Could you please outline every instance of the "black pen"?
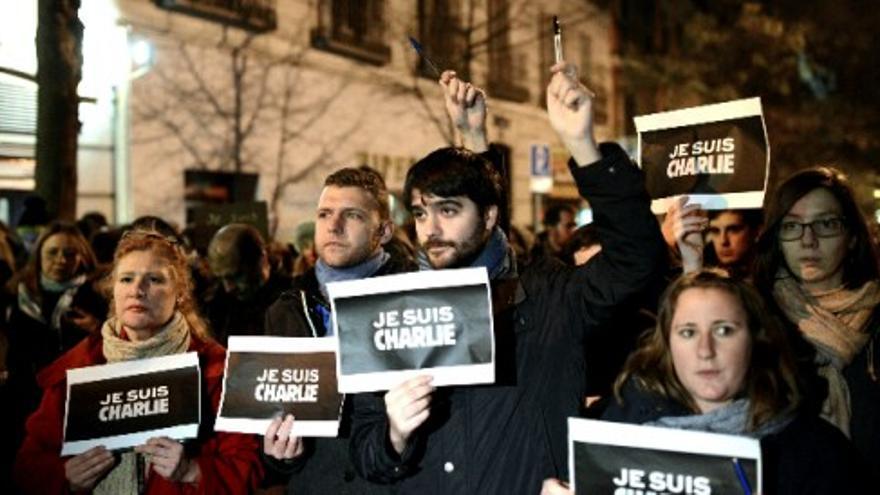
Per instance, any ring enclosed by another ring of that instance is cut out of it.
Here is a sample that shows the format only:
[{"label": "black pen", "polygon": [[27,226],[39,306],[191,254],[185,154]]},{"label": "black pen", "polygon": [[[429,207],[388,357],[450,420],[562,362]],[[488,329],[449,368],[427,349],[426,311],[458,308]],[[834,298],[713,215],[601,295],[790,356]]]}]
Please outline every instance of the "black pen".
[{"label": "black pen", "polygon": [[553,16],[553,29],[554,37],[553,35],[554,44],[555,63],[559,63],[563,60],[562,45],[562,40],[561,27],[558,20],[558,16]]}]

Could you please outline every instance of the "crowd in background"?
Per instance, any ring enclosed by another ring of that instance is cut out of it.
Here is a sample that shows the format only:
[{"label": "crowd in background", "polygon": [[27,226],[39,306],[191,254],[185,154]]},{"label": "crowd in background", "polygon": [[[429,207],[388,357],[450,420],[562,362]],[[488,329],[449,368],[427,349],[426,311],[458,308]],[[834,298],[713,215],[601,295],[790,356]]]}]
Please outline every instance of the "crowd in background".
[{"label": "crowd in background", "polygon": [[[842,493],[864,482],[877,486],[880,467],[880,298],[876,223],[860,211],[844,173],[832,167],[814,167],[785,178],[766,195],[764,210],[704,211],[685,197],[676,199],[655,226],[669,251],[661,267],[639,281],[639,290],[600,312],[603,332],[585,332],[577,351],[584,356],[581,415],[617,421],[743,434],[763,438],[770,476],[765,493]],[[36,197],[13,226],[0,225],[0,411],[0,489],[12,486],[12,465],[38,450],[26,427],[29,418],[49,400],[60,378],[46,378],[74,362],[65,354],[91,336],[104,335],[104,358],[76,363],[112,362],[108,349],[129,357],[157,356],[131,344],[140,338],[117,338],[113,321],[137,328],[137,322],[124,320],[125,267],[166,263],[178,290],[165,319],[143,325],[145,342],[173,331],[178,313],[181,342],[161,342],[196,351],[217,363],[229,335],[286,334],[266,327],[269,320],[282,327],[299,316],[271,308],[310,280],[322,256],[316,249],[316,222],[302,223],[292,239],[266,239],[252,226],[234,223],[218,230],[207,246],[194,246],[188,231],[156,217],[143,217],[128,225],[109,225],[102,215],[90,212],[75,223],[52,221]],[[601,275],[606,272],[561,271],[589,265],[601,254],[629,247],[605,228],[607,210],[595,222],[577,227],[575,209],[563,205],[548,208],[537,236],[513,226],[487,230],[484,251],[500,238],[513,254],[519,275],[566,284],[578,277],[560,278],[559,273]],[[156,460],[171,451],[168,467],[155,460],[155,468],[167,480],[181,483],[214,473],[234,480],[232,493],[286,481],[291,461],[312,447],[294,443],[278,444],[206,433],[199,448],[225,452],[228,464],[186,463],[174,442],[143,446]],[[417,223],[380,233],[381,265],[393,259],[395,271],[443,267],[442,249],[419,231],[437,195],[426,194],[438,179],[429,162],[413,179],[422,199],[409,199]],[[355,454],[354,464],[331,458],[345,483],[360,483],[350,493],[379,490],[373,482],[398,482]],[[86,468],[72,474],[69,466],[58,466],[68,470],[65,489],[93,489],[98,478]],[[324,187],[371,189],[370,181],[353,172],[334,176]],[[88,466],[136,465],[135,457],[96,451]],[[454,403],[455,392],[447,396],[420,382],[413,389]],[[364,410],[384,415],[393,416],[388,396],[384,404],[366,404]],[[565,484],[551,479],[543,484],[546,494],[565,491]],[[291,420],[279,418],[266,437],[289,428]],[[318,448],[348,456],[346,443]],[[119,485],[102,484],[106,494],[128,482],[116,468]],[[401,449],[390,458],[407,461],[406,434]],[[317,321],[328,321],[317,304],[310,306]],[[475,104],[469,88],[462,93],[465,106]],[[309,493],[304,479],[290,493]],[[567,301],[566,289],[547,301]],[[512,266],[503,265],[498,280],[506,278]],[[356,420],[352,432],[370,431]],[[491,149],[484,154],[481,164],[492,163]],[[717,359],[717,369],[698,368]],[[615,154],[617,168],[629,159]],[[483,213],[499,202],[480,204]]]}]

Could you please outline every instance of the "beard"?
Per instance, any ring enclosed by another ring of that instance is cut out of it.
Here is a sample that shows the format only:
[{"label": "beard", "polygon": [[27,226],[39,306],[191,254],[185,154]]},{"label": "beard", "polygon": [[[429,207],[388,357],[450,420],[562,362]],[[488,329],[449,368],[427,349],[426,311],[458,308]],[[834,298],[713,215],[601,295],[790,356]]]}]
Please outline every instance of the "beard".
[{"label": "beard", "polygon": [[[481,253],[488,238],[485,232],[486,223],[481,215],[474,226],[462,240],[435,239],[431,238],[421,245],[421,248],[426,255],[429,262],[434,269],[468,267]],[[443,255],[439,258],[431,256],[430,252],[431,248],[447,248]]]}]

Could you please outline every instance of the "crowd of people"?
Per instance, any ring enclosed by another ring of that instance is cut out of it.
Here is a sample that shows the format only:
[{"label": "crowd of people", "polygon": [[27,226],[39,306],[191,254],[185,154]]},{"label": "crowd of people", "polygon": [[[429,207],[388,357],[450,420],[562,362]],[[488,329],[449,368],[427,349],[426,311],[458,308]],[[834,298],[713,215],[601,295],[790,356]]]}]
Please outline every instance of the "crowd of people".
[{"label": "crowd of people", "polygon": [[[764,494],[857,493],[880,485],[880,355],[880,273],[875,225],[860,210],[844,173],[828,166],[810,168],[783,180],[766,198],[764,210],[705,211],[685,197],[674,199],[661,222],[652,215],[642,173],[618,144],[595,142],[592,120],[592,93],[580,82],[572,65],[554,65],[546,96],[549,122],[570,154],[569,167],[579,192],[591,204],[593,222],[577,229],[574,209],[563,206],[547,209],[543,233],[531,246],[509,221],[509,191],[504,190],[506,167],[486,136],[487,105],[483,91],[447,70],[440,79],[446,109],[465,146],[436,149],[410,167],[401,196],[413,219],[409,230],[391,222],[385,179],[366,166],[343,168],[327,176],[312,221],[301,226],[289,244],[270,242],[250,225],[231,224],[219,229],[202,251],[191,244],[191,237],[161,219],[146,216],[126,226],[108,226],[99,215],[88,215],[75,224],[43,219],[18,230],[2,229],[0,271],[6,289],[0,299],[0,395],[2,402],[0,490],[6,493],[248,493],[280,485],[296,495],[315,493],[568,493],[567,417],[577,416],[760,438],[764,459]],[[226,340],[233,335],[323,338],[334,335],[327,284],[397,273],[484,266],[491,282],[496,353],[495,383],[489,385],[435,387],[428,373],[411,378],[385,392],[345,396],[337,438],[302,438],[291,434],[296,413],[274,419],[263,436],[214,431],[213,422],[221,396]],[[159,436],[122,453],[99,446],[74,456],[62,456],[67,369],[196,351],[202,371],[202,418],[197,438],[185,441]]]}]

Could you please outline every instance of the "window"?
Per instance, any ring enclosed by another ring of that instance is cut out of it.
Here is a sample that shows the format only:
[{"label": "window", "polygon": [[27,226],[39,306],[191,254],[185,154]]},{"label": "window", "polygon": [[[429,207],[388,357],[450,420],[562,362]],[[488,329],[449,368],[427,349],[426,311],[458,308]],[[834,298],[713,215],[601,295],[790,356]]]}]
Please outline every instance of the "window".
[{"label": "window", "polygon": [[[447,69],[455,70],[460,78],[464,80],[470,80],[470,57],[466,54],[467,42],[464,30],[461,23],[462,16],[460,0],[419,0],[418,5],[419,37],[418,41],[422,44],[427,54],[437,66],[440,71]],[[423,59],[419,56],[416,71],[419,75],[433,79],[438,77]]]},{"label": "window", "polygon": [[190,15],[255,32],[264,32],[276,30],[277,25],[277,16],[275,6],[275,0],[153,0],[158,7]]},{"label": "window", "polygon": [[491,94],[498,97],[519,102],[528,101],[529,93],[522,79],[523,74],[518,69],[522,61],[522,57],[515,57],[510,39],[511,31],[511,23],[510,8],[508,0],[489,0],[488,5],[489,9],[488,36],[489,74],[488,88]]},{"label": "window", "polygon": [[382,65],[390,61],[390,49],[385,40],[385,0],[320,0],[318,4],[318,26],[312,31],[312,45],[318,48],[376,65]]}]

